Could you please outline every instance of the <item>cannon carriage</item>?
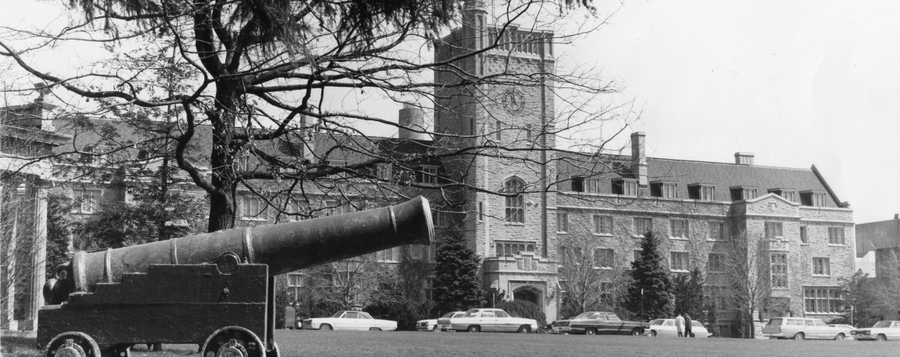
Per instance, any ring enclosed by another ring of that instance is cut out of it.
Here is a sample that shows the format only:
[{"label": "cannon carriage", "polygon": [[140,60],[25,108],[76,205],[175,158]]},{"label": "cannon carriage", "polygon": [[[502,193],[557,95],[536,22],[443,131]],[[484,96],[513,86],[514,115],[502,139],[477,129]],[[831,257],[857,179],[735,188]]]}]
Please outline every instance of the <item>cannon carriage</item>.
[{"label": "cannon carriage", "polygon": [[360,212],[268,226],[229,230],[202,234],[91,253],[77,252],[69,264],[57,270],[57,279],[50,279],[44,289],[47,305],[39,310],[37,344],[44,347],[48,357],[84,357],[129,356],[131,345],[146,343],[198,344],[203,357],[276,357],[280,354],[273,336],[275,325],[275,275],[407,244],[429,244],[435,235],[428,201],[420,196],[403,204]]}]

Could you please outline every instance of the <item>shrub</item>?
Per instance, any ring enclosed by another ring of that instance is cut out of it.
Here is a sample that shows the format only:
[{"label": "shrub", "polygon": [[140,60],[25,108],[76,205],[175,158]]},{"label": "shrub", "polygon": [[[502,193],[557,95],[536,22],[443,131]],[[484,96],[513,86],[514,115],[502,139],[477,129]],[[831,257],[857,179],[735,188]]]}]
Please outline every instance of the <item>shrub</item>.
[{"label": "shrub", "polygon": [[400,298],[402,299],[393,299],[377,300],[369,304],[364,310],[376,318],[391,320],[396,320],[398,325],[397,329],[409,331],[416,329],[416,321],[430,318],[429,314],[435,304],[429,300],[421,301],[416,301]]},{"label": "shrub", "polygon": [[546,324],[546,316],[541,310],[539,306],[531,302],[522,300],[514,300],[512,301],[504,301],[497,304],[496,307],[505,311],[511,315],[517,317],[528,318],[536,320],[540,328]]}]

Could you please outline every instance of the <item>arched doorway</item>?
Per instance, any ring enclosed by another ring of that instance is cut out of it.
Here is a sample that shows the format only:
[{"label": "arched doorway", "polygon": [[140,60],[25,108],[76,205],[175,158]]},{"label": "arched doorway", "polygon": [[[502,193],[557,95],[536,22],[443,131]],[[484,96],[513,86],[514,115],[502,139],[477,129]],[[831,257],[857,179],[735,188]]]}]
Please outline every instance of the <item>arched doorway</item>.
[{"label": "arched doorway", "polygon": [[531,302],[535,304],[543,310],[543,307],[541,301],[541,292],[537,289],[533,287],[527,286],[516,289],[513,294],[513,299],[527,301]]}]

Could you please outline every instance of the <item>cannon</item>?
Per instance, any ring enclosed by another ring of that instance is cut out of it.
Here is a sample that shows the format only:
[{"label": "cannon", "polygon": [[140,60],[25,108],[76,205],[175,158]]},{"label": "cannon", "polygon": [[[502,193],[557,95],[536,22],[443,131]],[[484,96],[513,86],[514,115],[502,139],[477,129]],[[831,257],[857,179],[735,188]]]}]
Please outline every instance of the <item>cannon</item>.
[{"label": "cannon", "polygon": [[407,244],[430,244],[435,235],[428,201],[421,196],[399,205],[341,215],[273,225],[214,232],[96,252],[76,252],[70,263],[57,269],[57,278],[49,280],[43,291],[47,304],[38,311],[37,345],[45,347],[47,357],[129,357],[131,345],[155,343],[198,344],[202,357],[276,357],[280,354],[273,336],[275,325],[275,275]]}]

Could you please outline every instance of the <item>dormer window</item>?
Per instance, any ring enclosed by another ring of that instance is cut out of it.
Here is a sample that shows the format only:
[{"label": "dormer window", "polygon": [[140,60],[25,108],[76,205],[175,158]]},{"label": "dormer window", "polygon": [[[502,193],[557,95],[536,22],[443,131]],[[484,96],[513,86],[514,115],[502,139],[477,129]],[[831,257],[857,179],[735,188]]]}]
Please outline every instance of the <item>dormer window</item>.
[{"label": "dormer window", "polygon": [[666,182],[659,181],[655,182],[650,182],[651,196],[655,197],[670,198],[677,198],[677,191],[676,193],[677,184],[673,182]]},{"label": "dormer window", "polygon": [[820,207],[826,207],[826,193],[823,191],[813,191],[808,191],[800,192],[801,204],[805,206]]},{"label": "dormer window", "polygon": [[636,197],[638,194],[638,179],[630,179],[620,178],[612,181],[612,192],[615,194],[632,197]]},{"label": "dormer window", "polygon": [[573,177],[571,183],[572,181],[572,191],[576,192],[595,193],[601,193],[600,186],[602,181],[601,178],[595,177]]},{"label": "dormer window", "polygon": [[688,185],[689,198],[704,201],[715,201],[715,186],[710,184],[701,184],[696,184]]},{"label": "dormer window", "polygon": [[776,194],[787,200],[791,202],[797,202],[797,191],[790,189],[775,188],[773,189],[769,189],[768,192]]},{"label": "dormer window", "polygon": [[757,198],[757,187],[740,186],[736,186],[730,188],[731,197],[732,201],[748,200]]}]

